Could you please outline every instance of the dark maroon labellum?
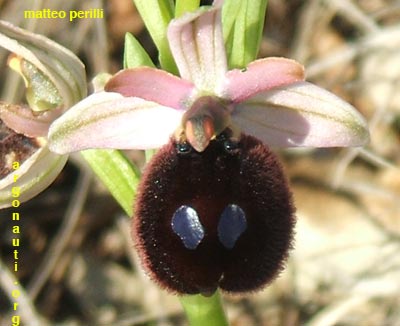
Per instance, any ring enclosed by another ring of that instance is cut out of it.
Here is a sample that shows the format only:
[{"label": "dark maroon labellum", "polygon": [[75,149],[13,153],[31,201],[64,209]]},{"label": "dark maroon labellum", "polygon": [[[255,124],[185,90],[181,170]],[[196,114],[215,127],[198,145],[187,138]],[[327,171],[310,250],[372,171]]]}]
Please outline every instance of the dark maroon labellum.
[{"label": "dark maroon labellum", "polygon": [[235,293],[257,290],[272,281],[282,269],[292,243],[295,220],[292,199],[284,174],[276,156],[261,142],[253,137],[242,135],[239,141],[232,140],[223,135],[211,141],[207,148],[200,154],[187,144],[178,144],[172,140],[157,153],[147,167],[140,184],[133,227],[133,237],[143,263],[152,278],[165,288],[181,294],[211,294],[219,287],[223,290]]}]

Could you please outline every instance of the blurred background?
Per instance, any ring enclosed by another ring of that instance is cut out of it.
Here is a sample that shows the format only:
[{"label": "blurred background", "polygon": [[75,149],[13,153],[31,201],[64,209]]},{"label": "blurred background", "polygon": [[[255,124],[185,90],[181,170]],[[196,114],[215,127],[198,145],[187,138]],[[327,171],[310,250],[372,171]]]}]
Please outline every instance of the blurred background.
[{"label": "blurred background", "polygon": [[[300,149],[279,151],[294,193],[297,212],[296,244],[284,273],[270,286],[258,293],[243,297],[223,296],[231,325],[268,326],[396,326],[400,323],[400,0],[270,0],[267,11],[265,31],[259,56],[283,56],[296,59],[306,66],[308,80],[330,90],[353,104],[368,119],[372,140],[365,148],[345,149]],[[18,307],[43,325],[80,326],[187,325],[177,298],[154,286],[140,270],[130,238],[130,220],[102,185],[93,177],[78,155],[73,156],[53,185],[33,200],[21,205],[19,224],[22,228],[18,278],[26,289],[25,304]],[[128,31],[134,33],[156,62],[157,52],[131,0],[54,1],[0,0],[0,18],[54,39],[77,54],[86,65],[89,80],[102,71],[113,73],[122,68],[124,34]],[[23,18],[23,10],[37,10],[44,8],[67,11],[104,8],[105,19],[81,19],[27,20]],[[6,66],[7,52],[0,49],[0,99],[18,103],[23,101],[24,88],[19,77]],[[12,270],[14,264],[10,210],[1,210],[0,215],[0,263]],[[0,325],[10,325],[11,305],[3,281],[0,290]],[[143,166],[143,152],[127,153],[139,166]]]}]

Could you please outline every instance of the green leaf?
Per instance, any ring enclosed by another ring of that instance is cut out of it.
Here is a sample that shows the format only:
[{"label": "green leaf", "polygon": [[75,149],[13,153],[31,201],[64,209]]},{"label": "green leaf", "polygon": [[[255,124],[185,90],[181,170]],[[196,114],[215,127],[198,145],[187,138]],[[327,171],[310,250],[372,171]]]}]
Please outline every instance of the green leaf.
[{"label": "green leaf", "polygon": [[125,37],[124,58],[124,69],[130,68],[134,68],[140,66],[155,67],[151,59],[148,54],[134,36],[130,33],[126,33]]},{"label": "green leaf", "polygon": [[178,18],[187,12],[191,12],[197,10],[200,4],[200,0],[176,0],[175,15],[176,18]]},{"label": "green leaf", "polygon": [[184,309],[189,321],[189,326],[227,326],[228,324],[222,305],[221,299],[218,291],[210,297],[206,297],[202,295],[198,295],[186,296],[180,297],[181,304],[183,305]]},{"label": "green leaf", "polygon": [[222,17],[224,36],[226,47],[229,68],[245,68],[247,64],[256,59],[261,42],[267,4],[267,0],[244,0],[239,2],[236,0],[225,0],[222,12]]},{"label": "green leaf", "polygon": [[159,58],[162,68],[176,75],[179,73],[170,50],[167,37],[167,28],[170,21],[173,17],[174,10],[173,9],[173,2],[170,0],[134,0],[135,5],[143,20],[145,25],[149,32],[159,52]]},{"label": "green leaf", "polygon": [[105,185],[113,196],[129,216],[133,216],[133,205],[137,186],[139,182],[140,176],[139,170],[128,160],[122,152],[115,150],[97,150],[91,149],[89,150],[81,151],[80,153],[89,164],[92,169],[99,178]]}]

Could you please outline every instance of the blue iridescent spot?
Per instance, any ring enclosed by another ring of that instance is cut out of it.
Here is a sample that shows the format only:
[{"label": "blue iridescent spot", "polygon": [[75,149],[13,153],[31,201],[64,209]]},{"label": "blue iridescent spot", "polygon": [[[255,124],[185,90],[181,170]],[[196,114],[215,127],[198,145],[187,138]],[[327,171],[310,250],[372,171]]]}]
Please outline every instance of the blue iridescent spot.
[{"label": "blue iridescent spot", "polygon": [[204,237],[204,229],[199,219],[197,212],[191,206],[181,205],[175,212],[172,219],[171,225],[174,232],[176,234],[180,237],[183,243],[186,248],[192,250],[196,249],[199,244]]},{"label": "blue iridescent spot", "polygon": [[226,249],[232,249],[240,236],[247,228],[247,224],[246,217],[244,212],[239,205],[231,204],[226,206],[223,212],[219,221],[218,228],[218,236],[220,241]]}]

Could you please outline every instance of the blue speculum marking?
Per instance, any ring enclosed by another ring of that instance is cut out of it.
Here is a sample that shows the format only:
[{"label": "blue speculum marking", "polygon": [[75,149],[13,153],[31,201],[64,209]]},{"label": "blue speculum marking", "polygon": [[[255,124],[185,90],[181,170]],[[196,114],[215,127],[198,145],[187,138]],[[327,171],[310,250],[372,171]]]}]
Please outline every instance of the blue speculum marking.
[{"label": "blue speculum marking", "polygon": [[218,226],[218,236],[220,241],[226,249],[232,249],[242,233],[246,230],[247,226],[246,216],[244,212],[239,205],[231,204],[226,206],[224,210],[221,215]]},{"label": "blue speculum marking", "polygon": [[189,206],[181,205],[175,212],[172,218],[171,226],[175,234],[176,234],[180,237],[183,243],[186,248],[192,250],[196,249],[199,244],[204,237],[204,229],[200,221],[196,210]]}]

